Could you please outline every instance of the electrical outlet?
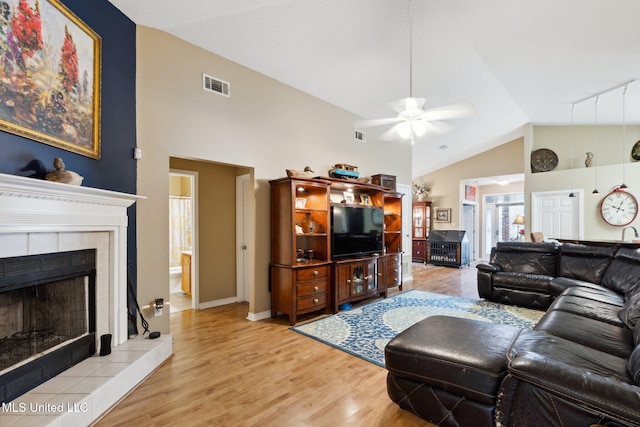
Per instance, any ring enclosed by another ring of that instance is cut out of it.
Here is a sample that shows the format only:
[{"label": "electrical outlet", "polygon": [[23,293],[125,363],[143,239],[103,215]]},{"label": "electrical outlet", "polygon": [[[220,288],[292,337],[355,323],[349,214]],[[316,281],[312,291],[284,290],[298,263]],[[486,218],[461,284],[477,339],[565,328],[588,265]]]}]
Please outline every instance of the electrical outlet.
[{"label": "electrical outlet", "polygon": [[157,298],[159,299],[155,299],[154,304],[153,302],[154,317],[158,317],[162,316],[162,312],[164,304],[164,300],[161,298]]}]

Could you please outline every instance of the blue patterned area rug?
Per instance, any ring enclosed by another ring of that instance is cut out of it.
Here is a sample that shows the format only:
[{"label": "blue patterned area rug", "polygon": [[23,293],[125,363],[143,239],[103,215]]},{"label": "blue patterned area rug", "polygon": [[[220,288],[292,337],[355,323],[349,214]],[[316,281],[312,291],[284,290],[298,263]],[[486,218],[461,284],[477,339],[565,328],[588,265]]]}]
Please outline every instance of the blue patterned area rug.
[{"label": "blue patterned area rug", "polygon": [[290,328],[293,330],[378,365],[384,368],[384,347],[395,336],[412,325],[432,315],[445,315],[516,326],[532,329],[537,323],[545,312],[489,302],[417,290],[410,290],[397,295],[300,325]]}]

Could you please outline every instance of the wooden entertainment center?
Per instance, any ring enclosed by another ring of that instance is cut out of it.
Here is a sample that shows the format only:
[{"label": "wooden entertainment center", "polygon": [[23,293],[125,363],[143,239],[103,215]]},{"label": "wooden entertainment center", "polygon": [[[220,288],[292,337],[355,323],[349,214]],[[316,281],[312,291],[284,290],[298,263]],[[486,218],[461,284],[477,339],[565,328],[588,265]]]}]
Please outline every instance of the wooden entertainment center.
[{"label": "wooden entertainment center", "polygon": [[[346,307],[353,302],[377,296],[387,297],[387,288],[398,286],[402,289],[402,194],[381,186],[334,178],[283,178],[270,181],[271,191],[271,248],[270,281],[272,299],[271,312],[273,319],[280,312],[288,315],[290,324],[295,325],[298,315],[322,310],[326,313],[338,312],[340,306]],[[332,251],[332,209],[335,205],[345,207],[358,214],[371,228],[371,241],[382,242],[381,250],[339,257]],[[381,230],[381,236],[376,236],[377,230]]]}]

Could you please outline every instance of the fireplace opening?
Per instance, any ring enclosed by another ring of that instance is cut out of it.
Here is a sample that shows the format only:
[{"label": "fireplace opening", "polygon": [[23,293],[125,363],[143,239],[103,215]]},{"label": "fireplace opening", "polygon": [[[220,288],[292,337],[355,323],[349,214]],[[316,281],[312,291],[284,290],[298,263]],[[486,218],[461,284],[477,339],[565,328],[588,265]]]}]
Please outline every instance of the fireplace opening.
[{"label": "fireplace opening", "polygon": [[95,304],[96,250],[85,250],[0,259],[0,398],[3,403],[12,400],[90,356],[95,353],[95,329],[96,325]]}]

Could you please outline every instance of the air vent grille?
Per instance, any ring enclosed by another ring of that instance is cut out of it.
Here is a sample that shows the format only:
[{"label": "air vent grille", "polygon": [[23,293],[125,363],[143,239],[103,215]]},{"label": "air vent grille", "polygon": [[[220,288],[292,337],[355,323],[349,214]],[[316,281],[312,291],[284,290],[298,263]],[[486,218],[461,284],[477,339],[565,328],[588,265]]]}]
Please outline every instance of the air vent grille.
[{"label": "air vent grille", "polygon": [[203,73],[203,90],[219,94],[230,98],[230,83],[211,76]]},{"label": "air vent grille", "polygon": [[354,130],[354,139],[357,141],[362,142],[366,142],[366,133],[363,132],[358,130]]}]

